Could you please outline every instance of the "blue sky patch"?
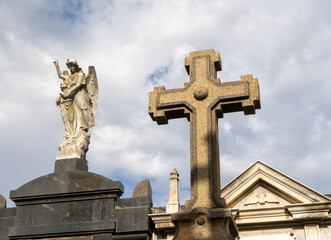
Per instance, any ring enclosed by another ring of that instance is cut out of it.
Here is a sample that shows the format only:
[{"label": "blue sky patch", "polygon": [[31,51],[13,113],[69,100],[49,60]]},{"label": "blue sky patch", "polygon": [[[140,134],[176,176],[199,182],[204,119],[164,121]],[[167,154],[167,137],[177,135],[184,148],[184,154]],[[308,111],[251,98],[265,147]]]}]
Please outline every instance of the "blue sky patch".
[{"label": "blue sky patch", "polygon": [[152,82],[155,86],[163,77],[164,79],[164,77],[167,73],[168,75],[169,67],[162,67],[156,70],[151,74],[147,77],[147,80]]}]

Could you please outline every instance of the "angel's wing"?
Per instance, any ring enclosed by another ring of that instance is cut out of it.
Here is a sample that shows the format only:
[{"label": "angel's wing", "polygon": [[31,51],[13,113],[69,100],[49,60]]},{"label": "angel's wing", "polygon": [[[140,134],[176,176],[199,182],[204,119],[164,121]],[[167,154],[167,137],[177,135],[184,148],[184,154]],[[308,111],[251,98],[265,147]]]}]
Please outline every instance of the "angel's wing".
[{"label": "angel's wing", "polygon": [[96,113],[97,104],[98,96],[98,83],[96,74],[94,66],[89,66],[88,73],[86,79],[86,90],[90,97],[92,106],[91,113],[92,111],[91,127],[94,126]]}]

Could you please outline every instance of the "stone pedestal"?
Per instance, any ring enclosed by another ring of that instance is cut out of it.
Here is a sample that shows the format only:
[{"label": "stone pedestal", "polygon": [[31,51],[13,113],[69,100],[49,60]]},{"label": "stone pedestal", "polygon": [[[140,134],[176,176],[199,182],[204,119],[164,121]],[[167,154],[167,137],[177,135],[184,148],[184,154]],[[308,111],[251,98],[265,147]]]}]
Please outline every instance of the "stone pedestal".
[{"label": "stone pedestal", "polygon": [[[29,182],[10,193],[10,197],[18,207],[12,210],[4,209],[0,210],[0,239],[4,239],[19,240],[25,239],[58,240],[122,240],[126,239],[143,240],[151,240],[152,228],[148,215],[151,211],[152,203],[152,190],[148,180],[140,181],[134,190],[131,198],[119,199],[124,191],[123,185],[119,182],[94,173],[88,172],[88,163],[85,159],[73,158],[71,159],[63,159],[55,161],[55,169],[54,173],[42,176]],[[0,208],[3,201],[0,196]]]},{"label": "stone pedestal", "polygon": [[55,165],[55,172],[38,178],[31,181],[10,193],[10,197],[15,203],[17,207],[15,225],[9,229],[9,239],[61,239],[65,237],[69,239],[100,240],[111,239],[116,230],[115,203],[124,190],[123,185],[118,181],[113,181],[103,176],[93,173],[87,171],[87,161],[84,159],[67,159],[65,160],[58,160]]},{"label": "stone pedestal", "polygon": [[70,159],[66,159],[56,160],[54,170],[55,173],[59,172],[72,171],[88,171],[88,161],[84,159],[74,158]]},{"label": "stone pedestal", "polygon": [[238,235],[238,230],[236,225],[232,217],[230,210],[221,208],[215,208],[211,209],[207,208],[199,208],[201,207],[190,210],[186,210],[182,211],[172,214],[171,221],[175,224],[176,228],[176,234],[173,240],[234,240]]}]

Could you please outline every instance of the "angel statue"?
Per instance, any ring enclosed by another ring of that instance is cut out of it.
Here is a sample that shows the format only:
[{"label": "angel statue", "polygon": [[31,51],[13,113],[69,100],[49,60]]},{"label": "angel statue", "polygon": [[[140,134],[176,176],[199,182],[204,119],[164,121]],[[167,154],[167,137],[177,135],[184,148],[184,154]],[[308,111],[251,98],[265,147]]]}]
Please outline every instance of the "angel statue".
[{"label": "angel statue", "polygon": [[62,144],[59,145],[60,152],[55,159],[63,159],[76,158],[85,159],[86,154],[90,140],[90,133],[89,128],[94,126],[98,94],[98,84],[95,70],[93,66],[89,66],[87,77],[77,63],[77,61],[72,59],[68,59],[66,64],[70,71],[70,76],[66,70],[62,73],[59,67],[58,60],[54,61],[58,76],[63,80],[60,86],[61,90],[59,97],[56,100],[56,105],[61,109],[61,113],[65,129],[64,139]]}]

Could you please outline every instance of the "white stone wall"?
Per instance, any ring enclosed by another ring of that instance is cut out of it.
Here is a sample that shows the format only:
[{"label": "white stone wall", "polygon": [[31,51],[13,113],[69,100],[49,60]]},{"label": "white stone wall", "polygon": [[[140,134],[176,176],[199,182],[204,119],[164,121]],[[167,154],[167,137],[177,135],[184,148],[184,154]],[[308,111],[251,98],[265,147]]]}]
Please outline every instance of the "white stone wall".
[{"label": "white stone wall", "polygon": [[330,240],[331,238],[331,226],[320,226],[319,230],[320,232],[320,240]]},{"label": "white stone wall", "polygon": [[295,230],[294,232],[292,228],[288,228],[284,229],[279,229],[265,230],[245,231],[241,231],[239,232],[240,240],[299,240],[296,237]]}]

